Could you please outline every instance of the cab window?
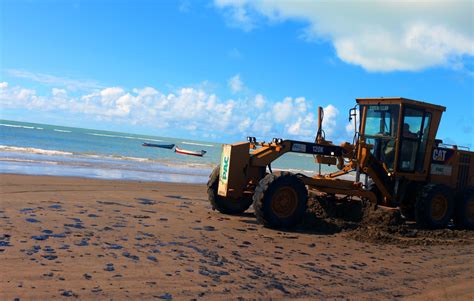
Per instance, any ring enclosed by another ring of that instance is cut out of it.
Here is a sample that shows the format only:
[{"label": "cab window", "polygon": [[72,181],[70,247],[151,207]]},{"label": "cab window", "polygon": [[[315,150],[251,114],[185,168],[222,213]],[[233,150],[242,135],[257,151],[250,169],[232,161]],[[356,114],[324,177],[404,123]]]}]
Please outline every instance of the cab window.
[{"label": "cab window", "polygon": [[364,136],[367,143],[373,145],[372,152],[375,158],[386,164],[388,170],[393,170],[395,155],[395,145],[398,127],[399,112],[400,108],[399,105],[366,105],[366,115]]},{"label": "cab window", "polygon": [[431,113],[425,113],[425,118],[423,124],[423,129],[421,135],[420,147],[419,148],[416,160],[416,170],[419,171],[423,171],[423,167],[425,156],[429,132],[431,120]]},{"label": "cab window", "polygon": [[405,108],[403,112],[403,121],[400,142],[400,153],[398,163],[398,169],[401,171],[407,172],[422,171],[423,163],[428,135],[429,125],[431,117],[431,113],[426,113],[422,110],[411,108]]}]

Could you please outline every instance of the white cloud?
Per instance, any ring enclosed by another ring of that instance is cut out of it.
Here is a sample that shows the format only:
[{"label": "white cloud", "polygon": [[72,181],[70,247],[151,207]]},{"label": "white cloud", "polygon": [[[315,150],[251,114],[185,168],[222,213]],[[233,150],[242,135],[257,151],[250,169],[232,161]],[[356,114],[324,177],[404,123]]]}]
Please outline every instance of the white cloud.
[{"label": "white cloud", "polygon": [[95,93],[90,95],[90,97],[96,97],[96,96],[100,97],[100,102],[101,100],[102,104],[107,105],[113,104],[118,98],[122,96],[125,92],[122,88],[118,87],[110,87],[102,90],[96,94]]},{"label": "white cloud", "polygon": [[[317,111],[317,107],[313,105],[303,97],[293,98],[287,97],[279,102],[273,104],[271,116],[274,120],[276,122],[284,125],[284,133],[303,140],[312,140],[315,136],[317,129],[317,120],[316,115]],[[337,123],[336,122],[339,112],[333,105],[329,105],[324,108],[323,128],[329,140],[330,139],[340,140],[339,136],[331,137],[335,135],[339,134],[336,130]]]},{"label": "white cloud", "polygon": [[336,117],[338,116],[339,112],[339,111],[336,107],[332,105],[327,106],[323,108],[324,113],[322,126],[328,140],[332,139],[333,136],[336,131],[337,127]]},{"label": "white cloud", "polygon": [[66,90],[57,88],[53,88],[52,91],[52,95],[56,97],[65,97],[67,94]]},{"label": "white cloud", "polygon": [[283,101],[274,103],[273,108],[273,114],[276,120],[280,122],[287,121],[290,117],[294,117],[295,115],[304,114],[307,112],[308,106],[306,99],[303,97],[299,97],[294,99],[290,97],[286,97]]},{"label": "white cloud", "polygon": [[28,89],[20,89],[17,94],[17,98],[20,100],[35,99],[36,97],[36,93],[34,90]]},{"label": "white cloud", "polygon": [[142,89],[133,89],[133,92],[136,93],[142,97],[149,97],[154,96],[160,93],[155,89],[151,87],[146,87]]},{"label": "white cloud", "polygon": [[255,97],[255,104],[256,108],[261,109],[265,106],[265,99],[262,94],[257,94]]},{"label": "white cloud", "polygon": [[234,49],[229,50],[227,54],[229,58],[234,59],[238,59],[242,58],[242,54],[241,53],[237,48],[232,48]]},{"label": "white cloud", "polygon": [[[300,139],[311,141],[314,137],[316,130],[316,122],[315,117],[316,107],[309,101],[302,97],[293,98],[287,97],[278,102],[267,101],[263,95],[259,94],[249,96],[238,101],[230,99],[222,100],[216,95],[201,88],[186,87],[176,90],[171,93],[163,93],[152,87],[136,88],[129,91],[121,87],[108,87],[100,90],[78,95],[65,89],[53,88],[46,94],[18,86],[11,86],[3,82],[0,86],[0,108],[5,109],[25,109],[40,112],[48,111],[61,113],[66,112],[77,114],[103,121],[127,123],[134,125],[144,125],[161,129],[189,131],[192,135],[204,138],[220,138],[234,136],[244,137],[249,135],[268,140],[274,137]],[[324,122],[327,134],[336,124],[337,109],[330,105],[325,108],[326,112]]]},{"label": "white cloud", "polygon": [[314,138],[316,131],[316,126],[315,128],[316,123],[315,120],[314,115],[315,114],[311,113],[304,116],[298,117],[298,119],[293,123],[288,126],[287,129],[288,134],[293,135],[298,137],[302,137],[307,138],[307,137]]},{"label": "white cloud", "polygon": [[435,66],[447,66],[458,69],[462,62],[463,56],[474,56],[474,19],[472,13],[472,1],[396,1],[374,0],[362,3],[355,1],[290,1],[268,0],[215,0],[216,6],[224,12],[227,18],[233,18],[233,24],[242,26],[244,30],[252,30],[259,19],[265,19],[271,23],[293,20],[306,24],[304,35],[306,39],[326,40],[332,43],[339,58],[344,62],[361,66],[366,70],[383,72],[399,70],[413,71]]},{"label": "white cloud", "polygon": [[292,114],[292,113],[294,106],[294,102],[292,98],[290,97],[286,97],[283,101],[279,102],[276,102],[273,106],[273,115],[276,121],[279,122],[283,122],[287,121]]},{"label": "white cloud", "polygon": [[181,0],[178,8],[180,12],[184,13],[188,13],[190,11],[191,7],[191,2],[188,0],[182,0],[182,2]]},{"label": "white cloud", "polygon": [[[358,131],[360,122],[359,120],[360,112],[357,108],[355,115],[356,113],[356,118],[353,117],[353,119],[347,123],[345,127],[346,135],[347,139],[353,139],[354,137],[355,132],[356,128]],[[354,121],[356,121],[356,124],[354,124]]]},{"label": "white cloud", "polygon": [[346,124],[345,128],[348,134],[349,133],[353,133],[355,128],[354,127],[354,123],[352,122],[350,122]]},{"label": "white cloud", "polygon": [[227,16],[226,20],[228,25],[232,27],[237,27],[242,29],[245,31],[251,31],[256,26],[254,17],[251,15],[251,11],[247,10],[245,6],[246,1],[242,1],[236,0],[237,1],[219,0],[215,0],[216,6],[220,8],[228,8],[224,12]]},{"label": "white cloud", "polygon": [[238,125],[239,131],[244,132],[249,129],[249,128],[251,124],[251,119],[248,117],[246,118],[240,122],[239,127]]},{"label": "white cloud", "polygon": [[240,75],[241,74],[236,74],[228,80],[228,85],[232,92],[235,93],[242,91],[242,90],[244,87],[243,81],[241,80]]},{"label": "white cloud", "polygon": [[40,73],[34,73],[29,71],[13,69],[8,69],[10,70],[6,70],[7,74],[13,77],[26,79],[46,85],[51,85],[64,87],[68,89],[73,91],[77,90],[98,89],[102,87],[98,82],[89,80],[76,80]]}]

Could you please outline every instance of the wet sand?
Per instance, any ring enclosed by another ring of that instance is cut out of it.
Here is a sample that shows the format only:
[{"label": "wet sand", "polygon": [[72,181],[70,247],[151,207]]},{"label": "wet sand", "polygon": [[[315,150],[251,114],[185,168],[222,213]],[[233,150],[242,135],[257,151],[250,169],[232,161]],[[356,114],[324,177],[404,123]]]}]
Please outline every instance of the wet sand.
[{"label": "wet sand", "polygon": [[299,299],[400,300],[474,300],[474,248],[472,244],[424,245],[410,245],[363,243],[350,238],[347,233],[325,234],[306,231],[288,232],[266,229],[257,224],[251,210],[242,216],[225,216],[211,209],[204,185],[96,180],[61,177],[10,175],[2,174],[0,178],[0,300],[110,299],[117,300],[231,300],[246,299],[269,300]]}]

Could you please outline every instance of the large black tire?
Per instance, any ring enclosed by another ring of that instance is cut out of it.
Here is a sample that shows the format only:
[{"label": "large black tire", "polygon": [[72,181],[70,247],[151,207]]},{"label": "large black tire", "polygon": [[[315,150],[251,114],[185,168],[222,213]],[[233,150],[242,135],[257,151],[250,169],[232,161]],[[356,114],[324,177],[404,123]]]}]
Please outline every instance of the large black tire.
[{"label": "large black tire", "polygon": [[474,229],[474,189],[470,189],[464,193],[462,197],[458,199],[457,203],[456,210],[454,217],[455,224],[460,227],[468,229]]},{"label": "large black tire", "polygon": [[301,222],[305,213],[307,208],[308,192],[304,184],[297,176],[287,172],[283,172],[279,175],[273,174],[268,174],[261,180],[255,190],[253,198],[253,206],[255,210],[255,214],[258,222],[269,228],[290,228]]},{"label": "large black tire", "polygon": [[437,229],[446,227],[453,216],[454,206],[455,205],[452,192],[449,188],[443,185],[429,184],[423,186],[418,193],[415,205],[415,218],[417,225],[423,228]]},{"label": "large black tire", "polygon": [[224,214],[229,214],[231,215],[240,214],[244,212],[251,206],[252,202],[252,197],[249,195],[244,195],[242,198],[236,199],[228,197],[223,197],[218,194],[219,175],[220,169],[219,165],[215,167],[210,176],[207,184],[207,188],[208,198],[212,206],[212,208]]}]

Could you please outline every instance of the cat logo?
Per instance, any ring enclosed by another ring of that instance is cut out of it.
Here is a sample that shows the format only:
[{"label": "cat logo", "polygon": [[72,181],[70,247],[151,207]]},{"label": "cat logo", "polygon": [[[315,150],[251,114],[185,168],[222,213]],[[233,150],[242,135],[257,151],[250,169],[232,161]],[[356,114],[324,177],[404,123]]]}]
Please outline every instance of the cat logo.
[{"label": "cat logo", "polygon": [[439,161],[444,162],[446,159],[447,150],[438,149],[434,149],[433,154],[433,161]]}]

